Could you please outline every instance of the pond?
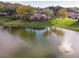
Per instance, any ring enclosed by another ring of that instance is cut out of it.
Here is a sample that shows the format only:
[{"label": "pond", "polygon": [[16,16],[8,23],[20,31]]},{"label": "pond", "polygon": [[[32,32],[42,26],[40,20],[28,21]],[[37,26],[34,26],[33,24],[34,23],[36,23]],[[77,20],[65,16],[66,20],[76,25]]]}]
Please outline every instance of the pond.
[{"label": "pond", "polygon": [[14,57],[19,58],[17,57],[22,58],[27,57],[27,58],[31,57],[29,58],[45,58],[43,57],[48,58],[53,58],[68,57],[79,57],[79,32],[68,30],[60,28],[48,27],[44,29],[39,30],[27,28],[6,28],[0,27],[0,57]]}]

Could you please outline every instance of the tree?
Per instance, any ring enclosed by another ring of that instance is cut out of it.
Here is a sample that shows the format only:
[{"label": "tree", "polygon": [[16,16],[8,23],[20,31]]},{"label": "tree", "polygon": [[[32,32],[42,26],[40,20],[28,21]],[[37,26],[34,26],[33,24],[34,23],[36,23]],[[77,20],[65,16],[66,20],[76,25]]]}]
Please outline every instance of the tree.
[{"label": "tree", "polygon": [[25,20],[28,19],[29,19],[29,17],[35,13],[35,9],[34,8],[30,6],[21,5],[17,7],[16,10],[17,15],[25,19]]},{"label": "tree", "polygon": [[57,11],[62,8],[64,7],[59,6],[53,7],[55,6],[49,6],[48,8],[53,11],[53,14],[56,19],[57,15]]},{"label": "tree", "polygon": [[58,13],[57,11],[59,18],[60,16],[63,20],[63,18],[68,16],[67,10],[63,8],[61,9],[59,9]]},{"label": "tree", "polygon": [[23,17],[26,13],[27,7],[23,5],[19,6],[16,8],[16,14],[21,17]]},{"label": "tree", "polygon": [[16,12],[15,11],[16,9],[14,4],[9,3],[5,3],[5,7],[6,6],[4,10],[4,12],[6,12],[10,15],[15,15]]},{"label": "tree", "polygon": [[45,14],[50,17],[53,17],[53,13],[54,15],[53,10],[48,9],[44,9],[44,14]]},{"label": "tree", "polygon": [[36,9],[30,6],[27,6],[27,11],[25,15],[25,17],[28,21],[30,17],[35,14]]},{"label": "tree", "polygon": [[0,11],[3,11],[5,7],[6,6],[2,3],[0,3]]}]

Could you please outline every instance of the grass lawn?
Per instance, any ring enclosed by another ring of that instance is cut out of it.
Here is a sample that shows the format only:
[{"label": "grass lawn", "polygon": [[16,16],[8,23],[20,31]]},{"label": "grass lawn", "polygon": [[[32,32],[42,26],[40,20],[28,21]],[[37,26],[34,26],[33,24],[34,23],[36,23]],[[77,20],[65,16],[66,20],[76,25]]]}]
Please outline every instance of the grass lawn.
[{"label": "grass lawn", "polygon": [[79,31],[79,22],[78,22],[74,19],[68,18],[64,18],[63,20],[60,18],[53,18],[51,21],[52,25],[58,27],[65,28],[73,30]]},{"label": "grass lawn", "polygon": [[1,25],[5,26],[9,26],[14,27],[12,26],[17,27],[26,27],[36,29],[43,29],[47,27],[51,27],[51,26],[64,28],[74,30],[79,31],[79,22],[74,19],[66,18],[63,19],[59,18],[52,18],[52,20],[50,21],[33,21],[27,22],[29,21],[25,22],[24,21],[20,19],[16,20],[14,20],[16,19],[12,20],[9,18],[4,17],[0,17],[0,25],[3,26]]},{"label": "grass lawn", "polygon": [[23,21],[23,19],[19,19],[15,20],[16,19],[12,20],[9,18],[4,17],[0,17],[0,25],[3,26],[18,27],[24,27],[36,29],[43,29],[52,25],[50,21],[25,21],[27,22]]},{"label": "grass lawn", "polygon": [[0,25],[7,26],[14,26],[14,27],[23,25],[24,24],[23,20],[18,20],[20,19],[16,20],[11,20],[10,18],[4,17],[0,17]]},{"label": "grass lawn", "polygon": [[17,20],[13,21],[7,21],[3,22],[4,27],[5,25],[8,26],[12,26],[16,27],[21,26],[23,25],[23,21],[21,20]]}]

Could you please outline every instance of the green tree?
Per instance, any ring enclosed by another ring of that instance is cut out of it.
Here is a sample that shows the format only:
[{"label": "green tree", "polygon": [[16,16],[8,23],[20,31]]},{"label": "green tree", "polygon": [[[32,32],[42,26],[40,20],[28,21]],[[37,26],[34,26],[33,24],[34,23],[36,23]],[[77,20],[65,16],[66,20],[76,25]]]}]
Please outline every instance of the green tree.
[{"label": "green tree", "polygon": [[4,10],[6,12],[10,14],[8,15],[15,15],[16,12],[15,11],[16,9],[14,4],[9,3],[5,3],[5,7],[6,6]]},{"label": "green tree", "polygon": [[6,6],[2,3],[0,3],[0,11],[3,11],[5,7]]},{"label": "green tree", "polygon": [[16,9],[16,14],[21,17],[25,16],[27,8],[26,6],[22,5],[20,7],[19,5]]},{"label": "green tree", "polygon": [[58,16],[62,18],[63,21],[63,17],[64,18],[68,16],[67,10],[63,8],[61,9],[59,9],[57,13],[58,13]]},{"label": "green tree", "polygon": [[27,11],[24,17],[26,22],[27,19],[28,21],[30,17],[35,14],[36,10],[36,9],[30,6],[27,6]]},{"label": "green tree", "polygon": [[25,19],[25,20],[28,19],[29,19],[29,17],[35,13],[35,9],[34,8],[30,6],[21,5],[17,7],[16,10],[17,15]]}]

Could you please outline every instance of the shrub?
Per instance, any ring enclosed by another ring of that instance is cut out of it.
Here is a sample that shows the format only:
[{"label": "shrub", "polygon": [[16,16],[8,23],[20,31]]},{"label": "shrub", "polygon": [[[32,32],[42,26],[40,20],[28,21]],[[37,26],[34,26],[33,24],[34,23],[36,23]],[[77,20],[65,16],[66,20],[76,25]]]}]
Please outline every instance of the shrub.
[{"label": "shrub", "polygon": [[32,16],[31,15],[30,20],[48,20],[48,17],[44,14],[36,14]]}]

